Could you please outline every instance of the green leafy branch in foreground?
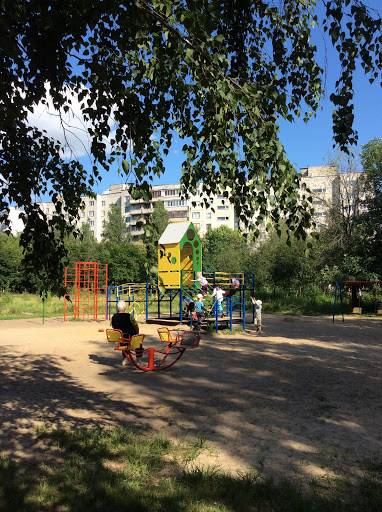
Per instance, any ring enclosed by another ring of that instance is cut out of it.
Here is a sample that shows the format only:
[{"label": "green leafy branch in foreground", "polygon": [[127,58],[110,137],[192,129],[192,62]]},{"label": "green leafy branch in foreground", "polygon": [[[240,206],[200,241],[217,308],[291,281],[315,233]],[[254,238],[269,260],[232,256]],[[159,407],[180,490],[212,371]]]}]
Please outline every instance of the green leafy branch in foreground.
[{"label": "green leafy branch in foreground", "polygon": [[[333,121],[335,137],[341,148],[355,141],[352,107],[353,94],[352,79],[358,60],[373,81],[381,76],[381,18],[358,0],[327,0],[320,11],[315,0],[286,0],[277,7],[271,0],[235,2],[222,0],[168,0],[112,2],[23,0],[3,0],[0,9],[0,68],[3,81],[0,90],[0,104],[4,113],[0,122],[1,176],[0,220],[7,223],[10,203],[24,208],[25,229],[21,239],[28,260],[38,268],[46,268],[52,281],[66,254],[62,239],[69,227],[64,218],[64,209],[74,221],[82,204],[81,195],[89,194],[99,178],[100,166],[109,171],[116,159],[123,162],[123,171],[133,183],[132,196],[149,198],[151,179],[164,173],[164,158],[171,150],[175,132],[183,141],[182,189],[185,195],[193,193],[199,181],[203,183],[202,201],[208,203],[211,194],[230,192],[239,221],[258,235],[256,224],[268,219],[277,228],[283,216],[289,231],[303,238],[313,215],[309,193],[300,196],[299,176],[289,161],[278,137],[278,120],[281,116],[291,122],[302,114],[306,122],[317,111],[322,93],[323,72],[317,61],[317,49],[310,39],[320,22],[325,27],[342,65],[336,91],[331,98],[337,110]],[[67,135],[71,128],[64,119],[64,114],[78,115],[73,107],[77,102],[90,143],[90,169],[85,169],[68,141]],[[58,140],[30,125],[30,115],[39,106],[51,108],[61,121],[63,140]],[[56,211],[49,220],[35,200],[50,191]]]}]

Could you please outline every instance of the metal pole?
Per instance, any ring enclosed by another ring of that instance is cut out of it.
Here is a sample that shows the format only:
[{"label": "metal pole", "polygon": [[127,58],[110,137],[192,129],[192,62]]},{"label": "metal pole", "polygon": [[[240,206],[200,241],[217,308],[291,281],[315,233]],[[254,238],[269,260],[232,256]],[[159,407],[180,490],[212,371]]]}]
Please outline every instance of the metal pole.
[{"label": "metal pole", "polygon": [[333,308],[333,322],[332,320],[333,324],[335,320],[335,312],[336,304],[337,290],[338,282],[336,282],[335,289],[335,294]]},{"label": "metal pole", "polygon": [[343,303],[342,290],[342,282],[340,282],[340,295],[341,305],[342,319],[344,323]]},{"label": "metal pole", "polygon": [[44,288],[42,296],[43,306],[43,323],[44,325],[45,313],[45,290]]},{"label": "metal pole", "polygon": [[214,307],[215,309],[215,316],[216,320],[215,325],[216,323],[216,331],[218,334],[218,329],[219,315],[218,302],[216,299]]}]

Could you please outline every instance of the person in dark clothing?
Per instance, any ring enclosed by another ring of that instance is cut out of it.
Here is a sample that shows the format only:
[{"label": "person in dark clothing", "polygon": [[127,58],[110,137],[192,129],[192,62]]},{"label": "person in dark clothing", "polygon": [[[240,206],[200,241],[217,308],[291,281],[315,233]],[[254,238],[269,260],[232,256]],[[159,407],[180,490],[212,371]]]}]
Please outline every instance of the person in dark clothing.
[{"label": "person in dark clothing", "polygon": [[[139,328],[137,323],[135,319],[130,314],[126,313],[127,306],[125,301],[119,301],[117,304],[118,313],[114,314],[111,320],[111,324],[113,329],[117,329],[122,330],[124,338],[129,338],[134,335],[139,333]],[[143,352],[142,343],[140,348],[136,350],[136,354],[137,358],[142,357]],[[122,351],[122,367],[128,364],[125,354]]]},{"label": "person in dark clothing", "polygon": [[184,307],[183,310],[185,317],[186,318],[191,315],[195,307],[195,303],[194,302],[191,298],[185,297],[183,299],[183,303]]}]

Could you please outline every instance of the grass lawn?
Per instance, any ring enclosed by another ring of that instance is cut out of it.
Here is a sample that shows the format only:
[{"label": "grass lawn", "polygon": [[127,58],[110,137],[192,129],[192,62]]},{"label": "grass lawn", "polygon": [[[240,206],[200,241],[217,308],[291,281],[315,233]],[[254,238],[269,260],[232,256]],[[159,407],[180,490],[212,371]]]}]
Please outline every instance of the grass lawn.
[{"label": "grass lawn", "polygon": [[0,509],[8,512],[33,511],[116,511],[215,512],[309,511],[327,512],[346,511],[369,512],[382,510],[382,487],[375,475],[381,472],[382,467],[371,467],[359,487],[353,489],[348,481],[337,480],[324,484],[311,480],[303,490],[301,483],[284,481],[276,482],[256,471],[233,477],[223,473],[214,467],[198,467],[195,461],[201,450],[208,450],[202,436],[193,442],[172,444],[164,438],[141,434],[120,428],[107,430],[96,429],[86,430],[47,430],[44,424],[36,430],[36,442],[44,443],[46,452],[51,455],[49,463],[13,462],[7,459],[0,459]]}]

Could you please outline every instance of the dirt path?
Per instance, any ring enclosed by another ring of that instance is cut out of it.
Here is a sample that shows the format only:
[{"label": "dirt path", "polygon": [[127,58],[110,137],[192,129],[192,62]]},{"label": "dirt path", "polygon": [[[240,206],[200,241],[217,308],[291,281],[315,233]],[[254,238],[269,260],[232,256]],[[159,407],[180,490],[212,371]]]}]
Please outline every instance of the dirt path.
[{"label": "dirt path", "polygon": [[[112,350],[98,329],[108,327],[108,323],[64,322],[60,319],[47,319],[43,325],[40,319],[1,321],[0,358],[1,381],[0,388],[0,454],[15,457],[44,457],[44,446],[35,443],[34,428],[44,422],[55,426],[132,425],[157,432],[172,438],[202,435],[209,443],[199,463],[219,465],[224,470],[234,472],[251,468],[261,469],[278,476],[305,478],[338,475],[349,478],[362,476],[367,461],[382,459],[382,319],[348,319],[331,324],[331,318],[289,317],[264,315],[264,333],[258,337],[250,324],[245,334],[203,336],[200,348],[186,353],[180,362],[169,371],[144,373],[120,366],[120,355]],[[146,333],[146,347],[157,343],[156,325],[141,324],[141,332]]]}]

